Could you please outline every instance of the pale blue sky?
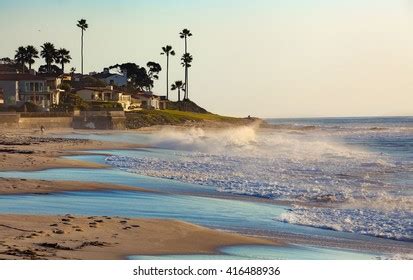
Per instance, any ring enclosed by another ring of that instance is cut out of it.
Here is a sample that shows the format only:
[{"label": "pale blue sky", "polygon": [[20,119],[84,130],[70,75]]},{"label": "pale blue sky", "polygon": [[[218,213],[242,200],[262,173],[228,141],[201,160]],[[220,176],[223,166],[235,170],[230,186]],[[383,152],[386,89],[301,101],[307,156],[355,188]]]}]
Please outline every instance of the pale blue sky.
[{"label": "pale blue sky", "polygon": [[[129,61],[144,66],[149,59],[165,65],[165,57],[160,56],[160,47],[171,43],[179,55],[171,60],[171,82],[183,78],[183,70],[179,63],[179,57],[183,51],[183,42],[178,35],[180,29],[188,27],[194,34],[189,43],[189,50],[194,56],[193,66],[190,70],[190,97],[211,111],[223,114],[244,116],[249,114],[264,117],[349,116],[382,115],[413,115],[413,6],[409,0],[224,0],[88,0],[39,0],[35,1],[13,0],[0,0],[0,57],[13,56],[17,46],[32,44],[39,48],[42,43],[48,41],[70,50],[73,60],[67,69],[73,66],[80,70],[80,30],[74,26],[79,18],[86,18],[90,26],[85,35],[85,71],[99,71],[106,66]],[[162,95],[165,91],[165,71],[156,85],[155,91]],[[44,63],[39,59],[36,66]]]}]

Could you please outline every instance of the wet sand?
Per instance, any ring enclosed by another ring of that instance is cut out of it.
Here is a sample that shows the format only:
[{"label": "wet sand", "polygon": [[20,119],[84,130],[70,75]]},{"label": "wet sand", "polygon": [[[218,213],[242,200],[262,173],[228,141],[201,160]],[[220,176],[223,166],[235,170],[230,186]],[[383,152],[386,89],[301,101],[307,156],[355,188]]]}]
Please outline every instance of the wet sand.
[{"label": "wet sand", "polygon": [[212,254],[220,246],[256,244],[263,245],[274,245],[279,244],[274,241],[244,236],[232,233],[210,229],[183,222],[171,220],[143,219],[131,219],[119,217],[98,216],[84,217],[76,217],[68,214],[64,216],[46,216],[0,215],[0,259],[86,259],[90,260],[105,259],[124,259],[130,255],[190,254]]},{"label": "wet sand", "polygon": [[79,139],[70,139],[48,136],[35,132],[23,130],[0,132],[0,171],[30,171],[54,168],[102,168],[106,167],[105,165],[90,163],[69,159],[64,159],[59,157],[71,155],[82,154],[82,151],[93,150],[118,149],[138,148],[144,146],[137,144],[121,143],[98,141]]},{"label": "wet sand", "polygon": [[64,181],[33,180],[20,179],[8,178],[0,178],[0,195],[34,194],[45,194],[62,192],[73,191],[98,191],[113,190],[130,191],[153,192],[142,188],[118,185],[107,184],[88,182]]}]

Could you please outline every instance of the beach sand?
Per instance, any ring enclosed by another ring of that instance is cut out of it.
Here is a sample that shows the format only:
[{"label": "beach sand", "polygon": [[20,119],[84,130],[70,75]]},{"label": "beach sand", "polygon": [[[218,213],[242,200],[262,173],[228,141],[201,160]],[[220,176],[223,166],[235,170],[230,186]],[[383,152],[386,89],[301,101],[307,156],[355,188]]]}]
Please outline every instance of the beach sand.
[{"label": "beach sand", "polygon": [[64,181],[35,180],[18,179],[9,178],[0,178],[0,195],[34,194],[45,194],[62,192],[71,191],[98,191],[113,190],[130,191],[153,192],[142,188],[118,185],[98,183],[88,182]]},{"label": "beach sand", "polygon": [[79,139],[69,139],[36,134],[26,130],[15,130],[17,131],[0,132],[0,171],[12,171],[16,170],[23,171],[27,171],[40,170],[52,168],[102,168],[107,167],[104,165],[84,162],[75,160],[59,158],[59,157],[80,154],[84,151],[91,150],[119,149],[138,148],[144,146],[137,144],[120,143],[112,142],[98,141]]},{"label": "beach sand", "polygon": [[223,231],[213,230],[183,222],[172,220],[140,219],[131,219],[119,217],[98,216],[86,217],[77,217],[71,215],[59,216],[34,216],[12,215],[0,215],[0,259],[86,259],[90,260],[103,259],[124,259],[128,256],[135,255],[184,254],[212,254],[219,246],[252,244],[263,245],[276,245],[276,242],[257,238],[249,237]]}]

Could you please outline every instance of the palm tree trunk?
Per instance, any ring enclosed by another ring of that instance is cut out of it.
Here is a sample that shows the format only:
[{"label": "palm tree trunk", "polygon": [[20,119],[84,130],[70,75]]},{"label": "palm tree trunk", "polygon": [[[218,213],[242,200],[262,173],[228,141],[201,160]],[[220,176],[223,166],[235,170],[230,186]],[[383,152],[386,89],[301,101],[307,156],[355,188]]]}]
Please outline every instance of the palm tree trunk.
[{"label": "palm tree trunk", "polygon": [[82,28],[81,39],[81,72],[83,76],[84,71],[83,70],[83,39],[84,33]]},{"label": "palm tree trunk", "polygon": [[185,84],[185,98],[183,99],[188,99],[188,91],[189,93],[188,86],[188,67],[185,67],[185,81],[186,79]]},{"label": "palm tree trunk", "polygon": [[[185,68],[185,89],[184,100],[187,99],[188,93],[188,69],[186,65]],[[187,54],[187,36],[185,36],[185,54]]]},{"label": "palm tree trunk", "polygon": [[61,64],[62,68],[62,74],[64,74],[64,63]]},{"label": "palm tree trunk", "polygon": [[31,65],[33,64],[29,63],[29,70],[31,70]]},{"label": "palm tree trunk", "polygon": [[169,52],[167,55],[167,72],[166,74],[167,76],[166,81],[167,79],[166,85],[167,83],[166,88],[167,88],[166,99],[169,100]]},{"label": "palm tree trunk", "polygon": [[180,89],[178,87],[178,100],[179,102],[181,98],[180,97]]}]

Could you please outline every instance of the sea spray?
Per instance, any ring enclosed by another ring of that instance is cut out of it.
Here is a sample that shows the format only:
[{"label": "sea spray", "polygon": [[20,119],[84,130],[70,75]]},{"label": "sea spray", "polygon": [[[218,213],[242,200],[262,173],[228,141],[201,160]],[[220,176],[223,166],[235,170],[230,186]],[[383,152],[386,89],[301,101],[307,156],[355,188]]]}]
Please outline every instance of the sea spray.
[{"label": "sea spray", "polygon": [[[127,171],[154,177],[171,179],[199,185],[206,185],[216,187],[217,191],[261,197],[295,203],[328,206],[317,208],[292,208],[288,216],[283,217],[282,221],[343,231],[350,231],[389,238],[408,240],[413,236],[411,223],[413,199],[409,193],[411,188],[406,180],[394,179],[413,170],[411,161],[394,159],[388,155],[365,149],[359,145],[349,145],[342,136],[360,139],[386,137],[388,131],[382,132],[375,130],[367,133],[363,130],[361,134],[352,130],[345,133],[341,130],[338,134],[334,131],[260,130],[254,127],[241,127],[222,130],[214,130],[194,128],[188,129],[165,129],[151,135],[154,146],[173,151],[171,157],[161,157],[147,155],[142,157],[114,156],[106,158],[109,164]],[[324,223],[316,217],[324,217]]]}]

